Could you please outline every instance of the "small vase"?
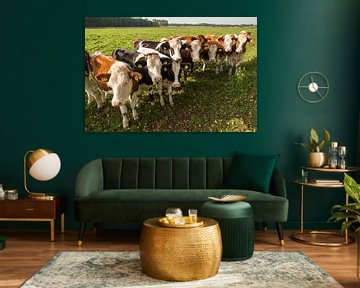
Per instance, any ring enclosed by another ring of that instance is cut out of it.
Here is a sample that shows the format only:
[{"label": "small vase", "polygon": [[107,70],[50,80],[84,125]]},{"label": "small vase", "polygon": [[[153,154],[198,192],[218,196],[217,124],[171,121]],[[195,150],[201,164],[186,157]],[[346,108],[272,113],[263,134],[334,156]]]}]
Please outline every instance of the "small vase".
[{"label": "small vase", "polygon": [[328,156],[327,153],[323,152],[310,152],[308,156],[308,166],[311,167],[316,168],[320,168],[326,165],[328,160]]}]

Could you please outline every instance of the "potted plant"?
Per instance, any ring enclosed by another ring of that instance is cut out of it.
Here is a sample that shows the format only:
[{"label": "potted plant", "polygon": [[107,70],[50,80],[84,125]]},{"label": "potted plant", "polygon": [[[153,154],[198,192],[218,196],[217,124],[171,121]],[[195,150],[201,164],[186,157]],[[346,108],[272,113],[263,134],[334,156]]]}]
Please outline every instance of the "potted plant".
[{"label": "potted plant", "polygon": [[329,142],[330,138],[330,133],[325,129],[323,129],[323,133],[324,137],[323,140],[320,141],[319,137],[315,129],[311,127],[310,135],[308,143],[297,143],[308,151],[309,151],[308,160],[308,165],[311,167],[315,167],[317,168],[325,166],[327,164],[328,154],[324,152],[324,150],[325,144]]},{"label": "potted plant", "polygon": [[360,185],[351,177],[348,174],[344,173],[344,187],[346,192],[351,198],[355,202],[344,205],[334,205],[331,212],[331,216],[328,221],[342,221],[341,232],[344,233],[345,229],[354,228],[356,236],[357,244],[357,276],[360,281],[360,278],[360,242]]}]

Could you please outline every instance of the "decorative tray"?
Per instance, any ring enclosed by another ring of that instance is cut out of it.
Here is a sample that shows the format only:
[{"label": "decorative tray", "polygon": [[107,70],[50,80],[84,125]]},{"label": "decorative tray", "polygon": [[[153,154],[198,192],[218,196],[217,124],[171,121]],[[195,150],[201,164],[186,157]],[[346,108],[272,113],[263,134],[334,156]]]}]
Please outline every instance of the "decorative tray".
[{"label": "decorative tray", "polygon": [[213,197],[209,197],[207,198],[216,202],[233,202],[242,201],[246,199],[246,196],[240,195],[225,195],[220,198]]},{"label": "decorative tray", "polygon": [[192,223],[190,222],[190,218],[191,217],[185,216],[185,224],[180,224],[170,223],[166,217],[164,217],[159,219],[159,223],[161,226],[173,228],[191,228],[198,227],[203,225],[203,221],[198,217],[198,222]]}]

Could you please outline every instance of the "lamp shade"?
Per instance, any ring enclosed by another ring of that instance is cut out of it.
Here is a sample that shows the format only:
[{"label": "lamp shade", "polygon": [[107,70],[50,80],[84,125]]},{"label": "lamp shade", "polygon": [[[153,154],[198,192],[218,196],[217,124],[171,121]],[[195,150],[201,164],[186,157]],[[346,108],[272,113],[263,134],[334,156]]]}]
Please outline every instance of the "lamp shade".
[{"label": "lamp shade", "polygon": [[59,156],[55,153],[49,150],[43,149],[37,149],[30,154],[28,160],[29,174],[34,178],[40,181],[46,181],[51,179],[55,177],[58,173],[60,171],[61,163]]}]

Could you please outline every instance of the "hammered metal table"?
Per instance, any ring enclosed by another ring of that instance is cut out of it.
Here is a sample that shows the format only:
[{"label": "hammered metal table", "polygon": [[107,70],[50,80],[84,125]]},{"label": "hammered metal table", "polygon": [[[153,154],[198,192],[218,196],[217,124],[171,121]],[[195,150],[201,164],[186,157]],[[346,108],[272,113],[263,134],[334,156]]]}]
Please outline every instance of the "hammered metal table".
[{"label": "hammered metal table", "polygon": [[191,228],[172,228],[164,227],[159,224],[159,218],[152,218],[143,222],[140,239],[140,257],[142,272],[153,278],[170,281],[188,281],[208,278],[216,275],[220,266],[222,251],[222,243],[220,229],[216,220],[209,218],[199,217],[198,219],[204,222],[203,226]]}]

